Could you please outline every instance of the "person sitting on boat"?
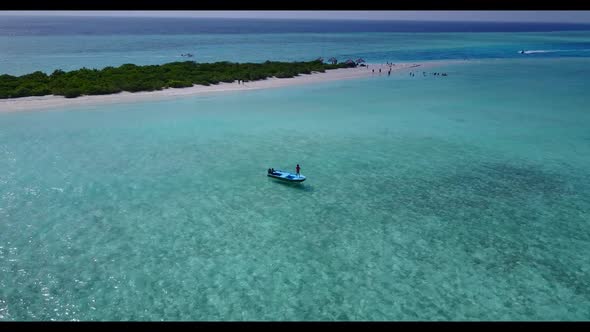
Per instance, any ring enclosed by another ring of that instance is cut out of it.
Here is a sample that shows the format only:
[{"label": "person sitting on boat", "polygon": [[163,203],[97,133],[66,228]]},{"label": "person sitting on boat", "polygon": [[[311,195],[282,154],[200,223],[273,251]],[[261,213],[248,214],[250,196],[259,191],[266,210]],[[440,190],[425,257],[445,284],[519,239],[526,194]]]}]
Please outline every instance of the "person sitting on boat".
[{"label": "person sitting on boat", "polygon": [[268,174],[273,174],[274,172],[272,168],[269,168],[268,170]]}]

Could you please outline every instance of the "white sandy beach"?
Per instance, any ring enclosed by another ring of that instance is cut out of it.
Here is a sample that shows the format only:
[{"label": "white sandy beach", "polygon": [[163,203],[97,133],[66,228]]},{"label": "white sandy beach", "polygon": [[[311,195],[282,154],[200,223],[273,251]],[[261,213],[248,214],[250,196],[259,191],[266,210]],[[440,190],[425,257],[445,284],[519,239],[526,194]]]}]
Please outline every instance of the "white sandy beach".
[{"label": "white sandy beach", "polygon": [[[186,88],[171,88],[158,91],[142,92],[124,92],[108,95],[83,96],[72,99],[53,95],[38,97],[29,97],[9,99],[0,99],[0,113],[7,112],[48,109],[59,109],[65,107],[134,102],[139,101],[167,99],[220,92],[262,89],[311,84],[312,83],[367,77],[372,77],[386,76],[390,67],[384,64],[368,64],[368,68],[363,67],[329,70],[323,73],[314,73],[307,75],[302,75],[292,78],[272,78],[240,84],[236,82],[230,83],[221,83],[209,86],[197,85]],[[443,62],[431,62],[427,63],[403,63],[392,66],[392,74],[414,68],[425,68],[434,66]]]}]

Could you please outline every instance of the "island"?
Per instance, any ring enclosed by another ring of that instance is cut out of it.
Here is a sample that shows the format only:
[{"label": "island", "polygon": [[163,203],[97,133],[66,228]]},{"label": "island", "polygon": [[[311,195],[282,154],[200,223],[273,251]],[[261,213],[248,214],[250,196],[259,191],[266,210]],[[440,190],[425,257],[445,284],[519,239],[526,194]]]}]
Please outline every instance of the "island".
[{"label": "island", "polygon": [[148,65],[140,66],[132,64],[125,64],[118,67],[109,66],[102,69],[92,69],[84,68],[67,72],[60,70],[56,70],[50,75],[40,71],[20,76],[0,75],[0,99],[53,95],[71,98],[87,95],[105,95],[126,92],[154,91],[170,88],[183,88],[198,85],[206,86],[221,83],[258,81],[272,77],[281,78],[291,78],[301,74],[322,73],[328,70],[343,68],[355,68],[358,64],[352,61],[328,64],[319,59],[314,61],[300,62],[286,62],[268,61],[261,63],[234,63],[230,62],[200,63],[193,61],[175,62],[159,65]]}]

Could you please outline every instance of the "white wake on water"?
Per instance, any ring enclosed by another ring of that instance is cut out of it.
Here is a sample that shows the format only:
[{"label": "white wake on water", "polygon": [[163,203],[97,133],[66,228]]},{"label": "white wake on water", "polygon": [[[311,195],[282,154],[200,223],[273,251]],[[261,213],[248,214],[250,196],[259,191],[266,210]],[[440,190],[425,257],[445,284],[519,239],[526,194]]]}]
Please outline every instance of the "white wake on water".
[{"label": "white wake on water", "polygon": [[[524,54],[545,53],[566,52],[585,52],[590,51],[590,49],[572,49],[570,50],[530,50],[524,51]],[[521,51],[518,52],[521,53]]]}]

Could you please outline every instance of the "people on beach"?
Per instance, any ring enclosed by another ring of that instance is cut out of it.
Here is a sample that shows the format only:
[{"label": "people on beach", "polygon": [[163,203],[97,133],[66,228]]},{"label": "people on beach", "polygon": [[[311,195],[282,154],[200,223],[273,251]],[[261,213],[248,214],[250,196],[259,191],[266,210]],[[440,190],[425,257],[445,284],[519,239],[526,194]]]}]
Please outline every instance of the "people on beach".
[{"label": "people on beach", "polygon": [[296,169],[296,174],[299,175],[300,175],[300,166],[301,165],[297,164]]}]

